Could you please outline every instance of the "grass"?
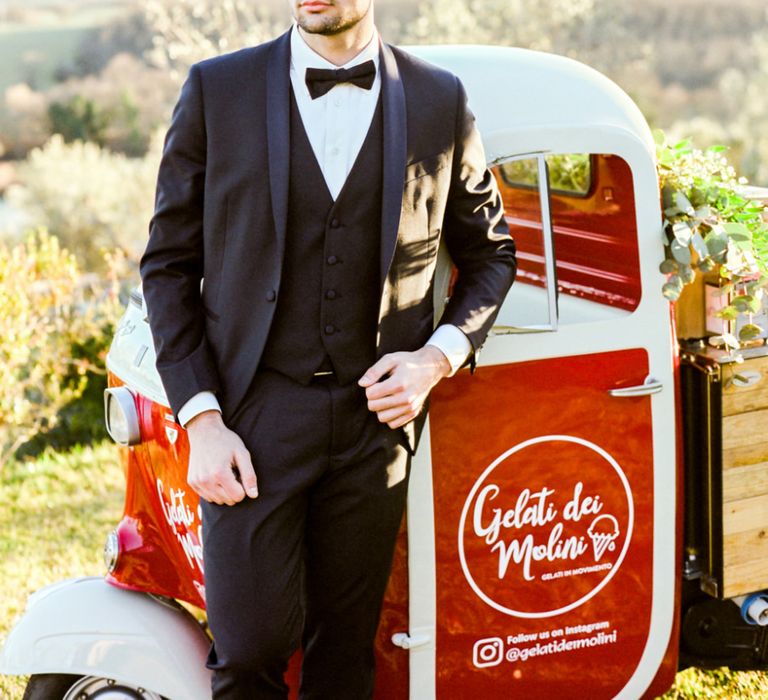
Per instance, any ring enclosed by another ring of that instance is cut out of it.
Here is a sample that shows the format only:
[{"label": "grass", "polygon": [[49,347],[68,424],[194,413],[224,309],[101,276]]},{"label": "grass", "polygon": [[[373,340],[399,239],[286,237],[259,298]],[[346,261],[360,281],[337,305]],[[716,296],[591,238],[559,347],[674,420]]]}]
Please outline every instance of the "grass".
[{"label": "grass", "polygon": [[[113,443],[104,442],[93,447],[77,448],[67,453],[46,452],[34,460],[10,463],[0,475],[0,642],[4,639],[11,626],[22,613],[29,593],[45,585],[59,580],[85,575],[100,575],[104,573],[101,553],[105,537],[121,517],[124,486],[124,479]],[[13,700],[21,699],[26,679],[0,676],[0,699]]]},{"label": "grass", "polygon": [[662,696],[664,700],[756,700],[768,697],[768,673],[756,672],[738,672],[723,668],[710,671],[703,671],[699,669],[691,668],[677,674],[674,686],[669,692]]},{"label": "grass", "polygon": [[[105,536],[121,517],[124,481],[115,446],[109,441],[91,447],[76,448],[68,452],[47,451],[36,458],[12,463],[0,475],[0,644],[23,610],[28,594],[46,584],[72,577],[103,574],[101,551]],[[752,700],[768,697],[768,673],[689,669],[678,674],[675,685],[663,698],[667,700]],[[20,700],[27,679],[0,676],[0,699]]]}]

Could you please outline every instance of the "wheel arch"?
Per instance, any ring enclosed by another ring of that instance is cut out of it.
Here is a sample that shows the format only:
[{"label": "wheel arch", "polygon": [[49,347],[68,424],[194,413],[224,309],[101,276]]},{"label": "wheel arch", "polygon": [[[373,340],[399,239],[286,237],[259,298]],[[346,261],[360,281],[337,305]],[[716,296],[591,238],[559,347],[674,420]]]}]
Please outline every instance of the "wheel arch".
[{"label": "wheel arch", "polygon": [[194,617],[181,606],[166,604],[147,594],[115,588],[100,578],[90,577],[64,581],[44,588],[30,596],[25,613],[9,634],[0,653],[0,673],[11,675],[55,673],[108,677],[120,681],[138,684],[165,697],[207,700],[210,696],[210,673],[205,666],[210,640]]}]

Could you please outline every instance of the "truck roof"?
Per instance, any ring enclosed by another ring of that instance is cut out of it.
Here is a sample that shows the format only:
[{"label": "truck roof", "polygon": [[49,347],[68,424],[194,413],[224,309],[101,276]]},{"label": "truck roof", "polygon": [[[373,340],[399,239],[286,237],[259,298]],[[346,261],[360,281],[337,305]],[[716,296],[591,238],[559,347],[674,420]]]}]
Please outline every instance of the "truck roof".
[{"label": "truck roof", "polygon": [[525,49],[497,46],[461,45],[409,46],[404,48],[418,57],[452,71],[461,79],[468,93],[470,105],[476,116],[490,162],[510,155],[510,147],[519,147],[519,152],[606,152],[604,140],[612,134],[621,133],[642,144],[652,158],[655,150],[652,134],[639,108],[621,88],[603,74],[575,60],[558,55]]}]

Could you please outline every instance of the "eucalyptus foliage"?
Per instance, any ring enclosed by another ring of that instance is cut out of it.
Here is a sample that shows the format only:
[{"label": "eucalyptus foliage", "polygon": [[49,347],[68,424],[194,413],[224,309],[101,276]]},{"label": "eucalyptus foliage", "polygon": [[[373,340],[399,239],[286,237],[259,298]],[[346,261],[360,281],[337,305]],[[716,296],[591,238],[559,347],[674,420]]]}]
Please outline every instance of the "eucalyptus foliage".
[{"label": "eucalyptus foliage", "polygon": [[752,322],[752,316],[762,311],[763,299],[768,282],[768,224],[764,218],[765,206],[744,195],[745,179],[739,179],[723,154],[724,148],[717,146],[703,150],[695,149],[687,139],[670,145],[662,133],[657,132],[657,156],[664,215],[663,221],[665,257],[659,268],[667,277],[662,289],[664,296],[671,301],[677,300],[685,285],[694,281],[696,274],[717,271],[721,292],[728,303],[717,313],[730,322],[745,314],[748,322],[741,327],[738,340],[726,333],[723,340],[734,349],[742,341],[760,336],[764,329]]}]

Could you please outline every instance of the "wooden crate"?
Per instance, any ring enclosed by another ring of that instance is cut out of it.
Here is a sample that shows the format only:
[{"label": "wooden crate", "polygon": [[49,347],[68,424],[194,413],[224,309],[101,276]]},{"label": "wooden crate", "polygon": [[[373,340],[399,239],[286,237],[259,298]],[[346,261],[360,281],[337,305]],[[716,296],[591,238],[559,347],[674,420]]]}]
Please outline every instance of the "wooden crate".
[{"label": "wooden crate", "polygon": [[683,383],[686,455],[686,546],[690,557],[699,563],[703,590],[722,598],[728,598],[768,588],[768,350],[764,347],[745,352],[746,358],[743,363],[728,362],[726,353],[712,349],[683,354]]},{"label": "wooden crate", "polygon": [[694,281],[690,284],[685,286],[675,306],[675,320],[677,337],[681,339],[704,338],[711,334],[706,329],[705,296],[705,284],[717,284],[719,280],[717,272],[704,274],[697,272]]},{"label": "wooden crate", "polygon": [[[730,364],[722,366],[722,482],[723,554],[723,596],[729,597],[759,590],[768,586],[768,357],[756,357],[738,365]],[[743,376],[753,383],[743,386],[738,377]]]}]

